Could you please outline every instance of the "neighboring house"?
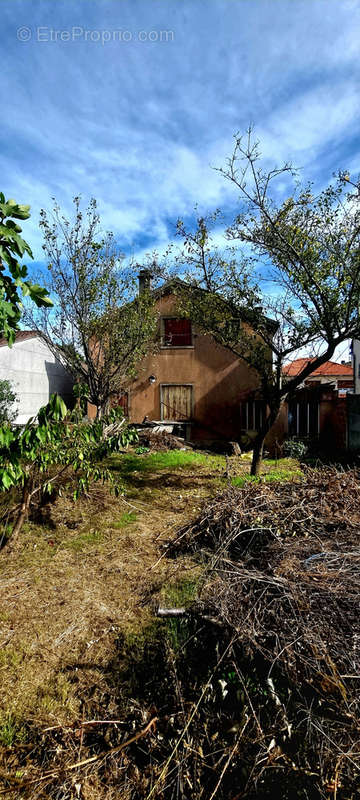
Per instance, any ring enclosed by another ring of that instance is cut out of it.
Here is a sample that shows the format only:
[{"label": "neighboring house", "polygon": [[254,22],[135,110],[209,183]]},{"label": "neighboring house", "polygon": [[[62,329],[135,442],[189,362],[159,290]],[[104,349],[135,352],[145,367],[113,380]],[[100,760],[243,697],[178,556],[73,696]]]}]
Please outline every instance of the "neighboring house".
[{"label": "neighboring house", "polygon": [[65,369],[60,360],[54,356],[44,338],[38,331],[18,331],[13,347],[9,347],[5,339],[0,339],[0,379],[7,379],[11,382],[19,401],[16,405],[17,415],[16,424],[25,424],[29,418],[36,415],[40,408],[48,402],[51,394],[58,393],[62,396],[66,403],[71,403],[72,397],[73,379]]},{"label": "neighboring house", "polygon": [[[352,394],[354,390],[353,369],[351,363],[327,361],[307,377],[288,399],[285,405],[287,409],[287,425],[285,425],[285,434],[302,438],[319,439],[324,447],[328,447],[344,451],[347,445],[347,414],[346,395]],[[283,368],[284,380],[289,379],[299,374],[313,358],[298,358]]]},{"label": "neighboring house", "polygon": [[[145,419],[164,424],[194,441],[213,442],[217,440],[240,440],[242,423],[240,409],[242,399],[253,395],[259,383],[257,373],[228,350],[215,342],[212,336],[201,334],[189,319],[182,318],[176,307],[177,302],[173,282],[165,285],[155,292],[160,319],[160,343],[157,351],[144,358],[139,365],[137,378],[129,386],[125,397],[119,397],[117,401],[125,408],[131,422],[140,423]],[[95,407],[89,407],[89,416],[95,416]],[[143,285],[143,275],[140,274],[140,292]]]},{"label": "neighboring house", "polygon": [[[354,382],[353,367],[351,363],[347,363],[343,361],[339,363],[332,361],[327,361],[306,378],[303,385],[309,387],[313,385],[331,385],[334,390],[338,392],[339,396],[343,396],[348,392],[354,392]],[[309,358],[300,358],[293,361],[286,365],[283,370],[284,379],[291,378],[299,374],[309,362],[316,359],[307,357]]]}]

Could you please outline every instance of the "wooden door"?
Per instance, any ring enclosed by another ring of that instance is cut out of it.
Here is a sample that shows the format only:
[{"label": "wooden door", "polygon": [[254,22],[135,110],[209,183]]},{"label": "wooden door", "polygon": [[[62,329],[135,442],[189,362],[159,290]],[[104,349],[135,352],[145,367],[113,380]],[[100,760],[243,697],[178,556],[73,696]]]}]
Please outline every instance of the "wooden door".
[{"label": "wooden door", "polygon": [[161,420],[178,421],[183,421],[190,420],[192,416],[192,385],[163,385],[161,387]]}]

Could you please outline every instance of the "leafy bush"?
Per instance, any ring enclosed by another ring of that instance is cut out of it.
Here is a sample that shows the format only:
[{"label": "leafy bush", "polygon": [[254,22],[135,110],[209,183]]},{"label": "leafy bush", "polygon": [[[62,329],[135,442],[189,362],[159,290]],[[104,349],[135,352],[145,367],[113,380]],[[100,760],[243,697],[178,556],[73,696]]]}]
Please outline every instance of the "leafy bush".
[{"label": "leafy bush", "polygon": [[294,438],[291,438],[284,442],[283,451],[284,455],[288,457],[300,459],[304,457],[308,452],[308,447],[307,443],[302,440]]},{"label": "leafy bush", "polygon": [[0,425],[7,423],[11,423],[15,421],[17,414],[16,410],[14,408],[14,403],[18,402],[17,396],[13,390],[12,383],[8,380],[0,380]]},{"label": "leafy bush", "polygon": [[105,457],[131,443],[138,442],[136,430],[123,426],[125,422],[114,409],[105,417],[93,423],[76,422],[72,419],[64,402],[59,395],[52,395],[48,404],[40,409],[36,419],[31,418],[22,429],[13,430],[8,426],[0,426],[0,492],[6,492],[13,487],[21,489],[21,501],[18,507],[11,538],[14,542],[28,514],[33,497],[38,498],[55,490],[58,482],[68,475],[69,484],[74,483],[73,499],[77,500],[80,495],[87,492],[90,484],[97,481],[108,482],[115,493],[119,493],[121,489],[112,472],[101,463]]},{"label": "leafy bush", "polygon": [[14,220],[27,220],[30,216],[30,206],[17,204],[15,200],[11,199],[6,200],[4,194],[0,191],[0,330],[10,345],[14,344],[16,332],[19,327],[22,306],[20,290],[24,297],[27,296],[38,307],[52,307],[53,303],[49,298],[47,290],[26,280],[28,276],[26,265],[21,266],[17,259],[26,255],[33,259],[33,254],[27,242],[20,235],[23,229]]}]

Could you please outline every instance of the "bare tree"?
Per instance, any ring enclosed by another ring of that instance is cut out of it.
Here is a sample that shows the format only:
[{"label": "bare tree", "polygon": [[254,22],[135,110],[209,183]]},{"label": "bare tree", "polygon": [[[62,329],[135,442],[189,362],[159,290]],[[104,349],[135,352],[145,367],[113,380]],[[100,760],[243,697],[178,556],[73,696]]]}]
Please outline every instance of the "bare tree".
[{"label": "bare tree", "polygon": [[154,344],[157,317],[151,292],[145,291],[134,297],[137,285],[134,265],[126,262],[111,233],[101,235],[100,222],[95,199],[91,200],[85,214],[81,210],[80,197],[74,197],[74,220],[70,221],[61,211],[56,202],[51,214],[41,210],[40,225],[44,234],[44,250],[48,263],[48,288],[54,303],[53,310],[36,312],[31,308],[26,311],[27,321],[46,336],[49,345],[71,373],[83,386],[83,396],[97,408],[97,418],[101,415],[111,396],[124,390],[134,376],[140,360]]},{"label": "bare tree", "polygon": [[[259,393],[268,408],[255,440],[251,473],[259,474],[265,437],[275,422],[282,401],[316,369],[332,357],[337,346],[360,335],[359,307],[360,297],[360,180],[352,181],[346,172],[340,172],[326,189],[315,195],[312,185],[300,186],[294,169],[288,164],[269,170],[263,168],[259,146],[250,129],[246,137],[236,136],[233,154],[220,173],[238,189],[240,210],[233,223],[225,230],[228,241],[246,244],[242,251],[233,248],[224,253],[214,246],[212,230],[218,223],[219,215],[198,219],[196,228],[188,231],[182,221],[178,221],[178,233],[183,240],[182,261],[188,264],[188,279],[192,288],[182,293],[183,306],[202,330],[211,333],[216,340],[248,364],[258,375]],[[306,347],[314,355],[297,374],[284,384],[282,377],[284,363],[302,353]],[[292,195],[280,203],[277,181],[291,183]]]}]

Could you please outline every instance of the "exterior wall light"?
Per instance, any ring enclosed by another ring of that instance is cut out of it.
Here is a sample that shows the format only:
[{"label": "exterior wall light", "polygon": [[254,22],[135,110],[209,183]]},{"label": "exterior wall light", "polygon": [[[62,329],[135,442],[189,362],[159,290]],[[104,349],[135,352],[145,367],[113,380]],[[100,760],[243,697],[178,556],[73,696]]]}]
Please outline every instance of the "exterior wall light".
[{"label": "exterior wall light", "polygon": [[149,380],[148,378],[150,384],[154,384],[156,381],[156,376],[152,374],[152,375],[149,376]]}]

